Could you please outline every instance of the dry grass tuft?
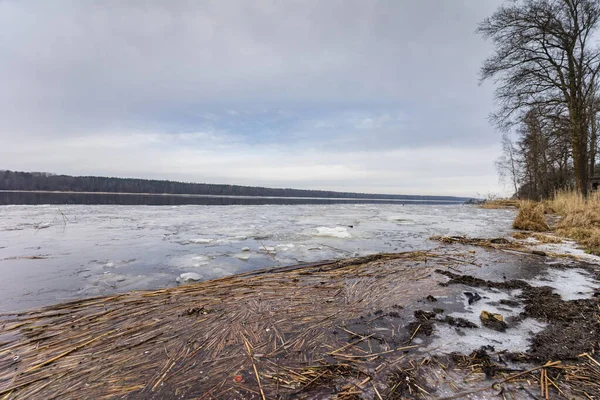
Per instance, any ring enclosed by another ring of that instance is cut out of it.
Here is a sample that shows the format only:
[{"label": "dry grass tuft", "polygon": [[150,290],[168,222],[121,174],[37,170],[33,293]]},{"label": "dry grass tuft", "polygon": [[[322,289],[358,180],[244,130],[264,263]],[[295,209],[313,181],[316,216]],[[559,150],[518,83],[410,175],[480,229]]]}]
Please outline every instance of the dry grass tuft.
[{"label": "dry grass tuft", "polygon": [[548,202],[550,207],[559,215],[562,217],[556,228],[557,234],[577,240],[592,254],[600,254],[600,193],[592,193],[586,200],[578,193],[570,191],[556,193],[554,199]]},{"label": "dry grass tuft", "polygon": [[524,201],[520,203],[519,212],[513,223],[513,228],[523,230],[542,232],[549,231],[550,229],[545,219],[545,208],[543,204],[529,201]]}]

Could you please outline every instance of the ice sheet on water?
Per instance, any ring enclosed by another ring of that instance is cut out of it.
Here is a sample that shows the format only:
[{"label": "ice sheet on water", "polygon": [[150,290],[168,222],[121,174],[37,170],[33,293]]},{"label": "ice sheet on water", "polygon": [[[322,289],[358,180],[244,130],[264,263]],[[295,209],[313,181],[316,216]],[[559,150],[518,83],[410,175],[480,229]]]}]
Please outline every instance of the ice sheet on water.
[{"label": "ice sheet on water", "polygon": [[204,266],[208,265],[212,258],[208,256],[200,254],[187,254],[182,256],[172,258],[168,264],[168,265],[179,269],[200,268]]},{"label": "ice sheet on water", "polygon": [[[88,286],[92,277],[98,276],[105,282],[104,271],[126,275],[126,281],[116,283],[117,291],[123,288],[150,289],[174,284],[174,278],[183,272],[195,272],[207,279],[241,271],[300,262],[312,262],[361,254],[425,249],[435,246],[427,238],[434,234],[451,235],[466,234],[477,237],[497,237],[509,230],[514,213],[463,207],[455,205],[443,206],[380,204],[333,204],[325,205],[229,206],[220,207],[188,205],[173,207],[65,205],[61,210],[72,222],[63,223],[55,207],[23,206],[0,206],[0,260],[29,255],[33,246],[36,252],[50,257],[33,262],[22,260],[0,261],[4,279],[0,280],[0,306],[20,302],[26,303],[40,287],[62,290],[62,300],[74,296],[78,288]],[[33,224],[52,224],[52,228],[35,230]],[[394,220],[398,218],[415,221],[413,225],[406,225]],[[233,256],[243,253],[250,256],[247,262]],[[78,273],[83,267],[90,269],[84,273]],[[18,268],[26,261],[28,268]],[[14,227],[27,227],[15,232]],[[137,260],[128,264],[122,260]],[[213,270],[218,266],[224,270]]]},{"label": "ice sheet on water", "polygon": [[407,225],[414,225],[415,223],[416,222],[410,219],[407,219],[407,217],[403,215],[393,215],[388,217],[387,216],[387,220],[398,224]]},{"label": "ice sheet on water", "polygon": [[565,301],[591,298],[596,290],[600,288],[597,281],[585,270],[578,268],[570,268],[562,269],[550,268],[541,276],[527,281],[530,285],[539,287],[544,286],[552,287],[561,297]]},{"label": "ice sheet on water", "polygon": [[277,249],[283,251],[291,250],[295,248],[296,246],[296,245],[292,243],[287,243],[289,244],[280,244],[276,246]]},{"label": "ice sheet on water", "polygon": [[232,257],[239,259],[243,261],[248,261],[250,258],[250,256],[248,252],[244,252],[246,253],[241,253],[233,254]]}]

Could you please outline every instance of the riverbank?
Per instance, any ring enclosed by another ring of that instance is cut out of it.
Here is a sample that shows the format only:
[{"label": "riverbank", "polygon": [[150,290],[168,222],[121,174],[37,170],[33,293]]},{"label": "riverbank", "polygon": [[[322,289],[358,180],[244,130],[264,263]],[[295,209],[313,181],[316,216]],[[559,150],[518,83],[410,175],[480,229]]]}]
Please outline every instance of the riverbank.
[{"label": "riverbank", "polygon": [[[0,353],[0,398],[109,398],[113,397],[176,398],[467,398],[496,398],[500,391],[507,398],[555,397],[578,398],[600,396],[600,365],[596,354],[600,340],[599,266],[567,258],[556,258],[521,251],[527,244],[501,242],[443,242],[433,251],[379,255],[333,262],[257,271],[220,279],[155,291],[142,291],[66,303],[26,313],[1,316]],[[502,315],[500,323],[481,318],[484,312]]]}]

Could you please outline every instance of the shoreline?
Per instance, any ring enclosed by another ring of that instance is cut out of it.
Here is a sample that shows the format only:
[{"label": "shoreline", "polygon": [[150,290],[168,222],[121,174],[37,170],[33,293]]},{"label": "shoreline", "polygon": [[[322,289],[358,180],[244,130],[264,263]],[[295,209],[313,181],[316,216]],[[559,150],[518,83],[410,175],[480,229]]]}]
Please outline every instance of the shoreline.
[{"label": "shoreline", "polygon": [[[540,382],[534,382],[543,370],[564,393],[580,390],[567,381],[555,379],[555,373],[593,374],[599,340],[595,332],[573,313],[573,306],[598,314],[599,266],[535,254],[511,253],[510,244],[498,244],[504,248],[474,246],[470,243],[446,243],[434,251],[376,255],[353,259],[269,269],[167,289],[135,292],[70,302],[24,313],[0,315],[3,328],[0,338],[0,397],[12,398],[51,397],[60,393],[62,398],[117,396],[164,398],[203,396],[207,398],[328,398],[335,395],[339,398],[393,398],[397,396],[433,398],[458,398],[471,390],[491,397],[498,385],[519,399],[527,378],[533,383],[528,390],[539,393]],[[544,280],[559,288],[575,276],[591,284],[586,293],[569,293],[577,298],[565,301],[553,288],[544,288]],[[504,314],[506,326],[504,333],[484,325],[478,313],[482,310]],[[477,293],[482,298],[471,305],[464,292]],[[591,385],[586,393],[599,396],[600,388]],[[508,377],[532,368],[536,369],[504,382]],[[558,333],[562,336],[560,344],[549,343]],[[559,360],[551,367],[539,367]]]},{"label": "shoreline", "polygon": [[129,192],[104,192],[74,191],[28,190],[0,190],[0,194],[5,193],[42,194],[82,195],[104,195],[127,196],[151,196],[168,197],[211,198],[242,199],[250,200],[253,199],[284,200],[304,200],[308,201],[313,200],[350,201],[366,202],[401,203],[415,203],[462,204],[466,201],[461,198],[455,199],[420,199],[417,197],[436,197],[427,195],[419,196],[420,195],[411,196],[407,195],[408,198],[392,198],[348,197],[321,197],[299,196],[262,196],[240,195],[219,195],[197,194],[169,193]]}]

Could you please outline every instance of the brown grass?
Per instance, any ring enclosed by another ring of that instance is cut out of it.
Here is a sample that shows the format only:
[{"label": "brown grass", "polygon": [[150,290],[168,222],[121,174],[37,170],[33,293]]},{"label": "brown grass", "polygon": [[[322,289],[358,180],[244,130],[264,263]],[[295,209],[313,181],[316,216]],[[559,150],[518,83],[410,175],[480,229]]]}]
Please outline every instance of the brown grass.
[{"label": "brown grass", "polygon": [[488,209],[498,209],[515,208],[519,208],[519,200],[501,199],[496,199],[492,200],[487,200],[483,203],[477,207]]},{"label": "brown grass", "polygon": [[586,199],[577,193],[572,192],[558,192],[552,200],[548,202],[548,206],[558,215],[562,217],[556,228],[556,233],[562,236],[574,239],[583,245],[587,251],[593,254],[600,254],[600,193],[593,193]]},{"label": "brown grass", "polygon": [[527,201],[520,202],[519,212],[513,223],[513,228],[523,230],[539,232],[544,232],[550,230],[545,218],[545,208],[544,204]]}]

